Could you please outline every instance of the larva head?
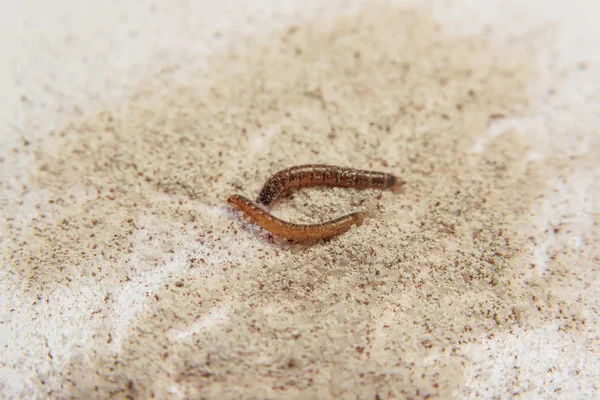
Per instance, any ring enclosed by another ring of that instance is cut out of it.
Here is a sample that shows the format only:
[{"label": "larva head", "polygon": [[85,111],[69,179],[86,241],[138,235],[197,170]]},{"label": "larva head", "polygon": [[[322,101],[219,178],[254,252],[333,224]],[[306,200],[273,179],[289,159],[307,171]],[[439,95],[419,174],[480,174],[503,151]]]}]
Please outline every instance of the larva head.
[{"label": "larva head", "polygon": [[244,197],[239,195],[233,195],[228,198],[227,202],[235,208],[238,209],[242,209],[240,208],[244,203]]},{"label": "larva head", "polygon": [[267,182],[262,188],[259,194],[258,202],[266,206],[270,205],[273,200],[279,195],[279,188],[275,183],[271,182]]}]

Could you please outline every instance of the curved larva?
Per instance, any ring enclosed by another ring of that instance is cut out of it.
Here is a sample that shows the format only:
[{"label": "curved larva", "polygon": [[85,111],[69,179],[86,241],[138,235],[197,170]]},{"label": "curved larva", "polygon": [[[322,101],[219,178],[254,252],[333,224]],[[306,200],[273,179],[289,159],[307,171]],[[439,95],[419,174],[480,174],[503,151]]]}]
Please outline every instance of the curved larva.
[{"label": "curved larva", "polygon": [[365,219],[365,214],[361,212],[355,212],[330,221],[317,224],[297,224],[288,222],[280,219],[270,214],[262,209],[256,204],[250,200],[240,195],[234,195],[228,198],[228,203],[245,214],[252,221],[256,223],[263,228],[276,235],[297,241],[305,241],[314,240],[336,236],[350,229],[352,225],[361,225]]},{"label": "curved larva", "polygon": [[394,190],[400,187],[404,182],[395,176],[387,173],[326,165],[316,164],[307,164],[293,167],[279,171],[266,181],[260,192],[258,200],[262,205],[269,205],[284,192],[291,188],[305,187],[310,186],[330,186],[345,187],[363,189],[373,188],[378,189],[390,189]]}]

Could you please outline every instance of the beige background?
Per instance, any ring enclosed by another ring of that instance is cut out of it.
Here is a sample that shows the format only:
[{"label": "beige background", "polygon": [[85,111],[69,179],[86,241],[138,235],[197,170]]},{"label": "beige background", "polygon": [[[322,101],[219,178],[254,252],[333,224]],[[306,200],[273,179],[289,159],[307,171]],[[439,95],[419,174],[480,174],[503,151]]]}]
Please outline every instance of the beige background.
[{"label": "beige background", "polygon": [[[4,397],[119,397],[300,398],[447,397],[470,398],[551,397],[592,398],[599,382],[598,339],[598,155],[600,34],[594,2],[429,2],[417,8],[409,2],[177,2],[124,2],[111,4],[7,2],[0,19],[3,60],[1,71],[2,264],[0,286],[0,389]],[[244,222],[223,201],[233,192],[255,197],[263,180],[278,169],[305,162],[322,162],[395,172],[408,182],[403,193],[313,189],[296,192],[273,207],[274,213],[289,220],[312,222],[362,208],[372,213],[364,225],[330,241],[309,246],[285,243]]]}]

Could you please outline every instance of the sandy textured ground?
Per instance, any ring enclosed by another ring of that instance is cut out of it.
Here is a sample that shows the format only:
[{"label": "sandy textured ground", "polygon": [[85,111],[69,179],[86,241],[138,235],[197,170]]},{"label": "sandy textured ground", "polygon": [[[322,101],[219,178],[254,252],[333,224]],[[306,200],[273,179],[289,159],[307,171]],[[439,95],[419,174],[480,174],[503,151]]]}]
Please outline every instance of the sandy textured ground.
[{"label": "sandy textured ground", "polygon": [[[4,73],[13,102],[3,109],[0,328],[0,389],[5,397],[117,398],[431,398],[592,397],[600,380],[598,349],[600,168],[600,50],[600,36],[593,20],[594,6],[572,2],[568,12],[557,4],[437,3],[432,7],[355,2],[352,6],[284,3],[241,4],[237,11],[207,3],[169,8],[162,4],[105,11],[119,29],[110,33],[91,22],[103,12],[83,7],[81,15],[55,13],[67,33],[57,34],[59,45],[41,50],[38,35],[22,27],[23,47],[14,46],[15,61]],[[365,223],[334,239],[309,245],[283,241],[246,222],[224,202],[234,192],[255,198],[264,180],[279,169],[302,163],[326,163],[392,172],[407,182],[400,194],[375,190],[305,189],[291,193],[273,206],[273,213],[292,222],[317,222],[361,209],[370,212]],[[40,21],[23,17],[13,26],[38,27]],[[26,6],[15,14],[29,16]]]}]

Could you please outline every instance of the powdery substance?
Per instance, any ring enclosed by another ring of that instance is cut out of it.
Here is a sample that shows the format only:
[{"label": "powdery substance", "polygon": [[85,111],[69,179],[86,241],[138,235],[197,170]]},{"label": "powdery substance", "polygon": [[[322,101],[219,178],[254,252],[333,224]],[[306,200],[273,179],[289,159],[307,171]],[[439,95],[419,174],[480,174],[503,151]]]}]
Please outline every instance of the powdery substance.
[{"label": "powdery substance", "polygon": [[[124,102],[93,116],[73,116],[73,122],[38,143],[27,143],[14,151],[14,157],[31,157],[40,169],[28,184],[38,189],[39,201],[31,211],[4,199],[3,207],[30,218],[7,217],[2,252],[12,267],[10,273],[34,302],[57,301],[54,294],[82,290],[95,291],[105,304],[92,315],[96,325],[80,351],[55,370],[40,371],[41,387],[53,396],[66,397],[344,398],[453,397],[461,388],[474,356],[460,349],[502,331],[555,318],[562,300],[550,296],[545,283],[528,275],[524,254],[535,244],[523,233],[532,223],[530,208],[546,188],[547,170],[529,155],[532,144],[514,129],[488,134],[498,121],[524,115],[529,111],[528,82],[534,76],[526,57],[476,36],[449,36],[426,12],[376,7],[332,23],[305,21],[268,37],[256,37],[226,53],[212,56],[204,70],[184,70],[189,80],[181,85],[177,68],[151,76]],[[402,192],[321,188],[297,190],[276,203],[273,213],[287,220],[309,224],[364,209],[370,213],[364,224],[330,240],[310,245],[288,243],[240,220],[225,201],[234,192],[254,199],[266,178],[280,169],[303,163],[325,163],[390,172],[407,181]],[[580,308],[561,308],[566,330],[581,331],[586,324]],[[598,254],[587,254],[585,259],[597,268]]]}]

